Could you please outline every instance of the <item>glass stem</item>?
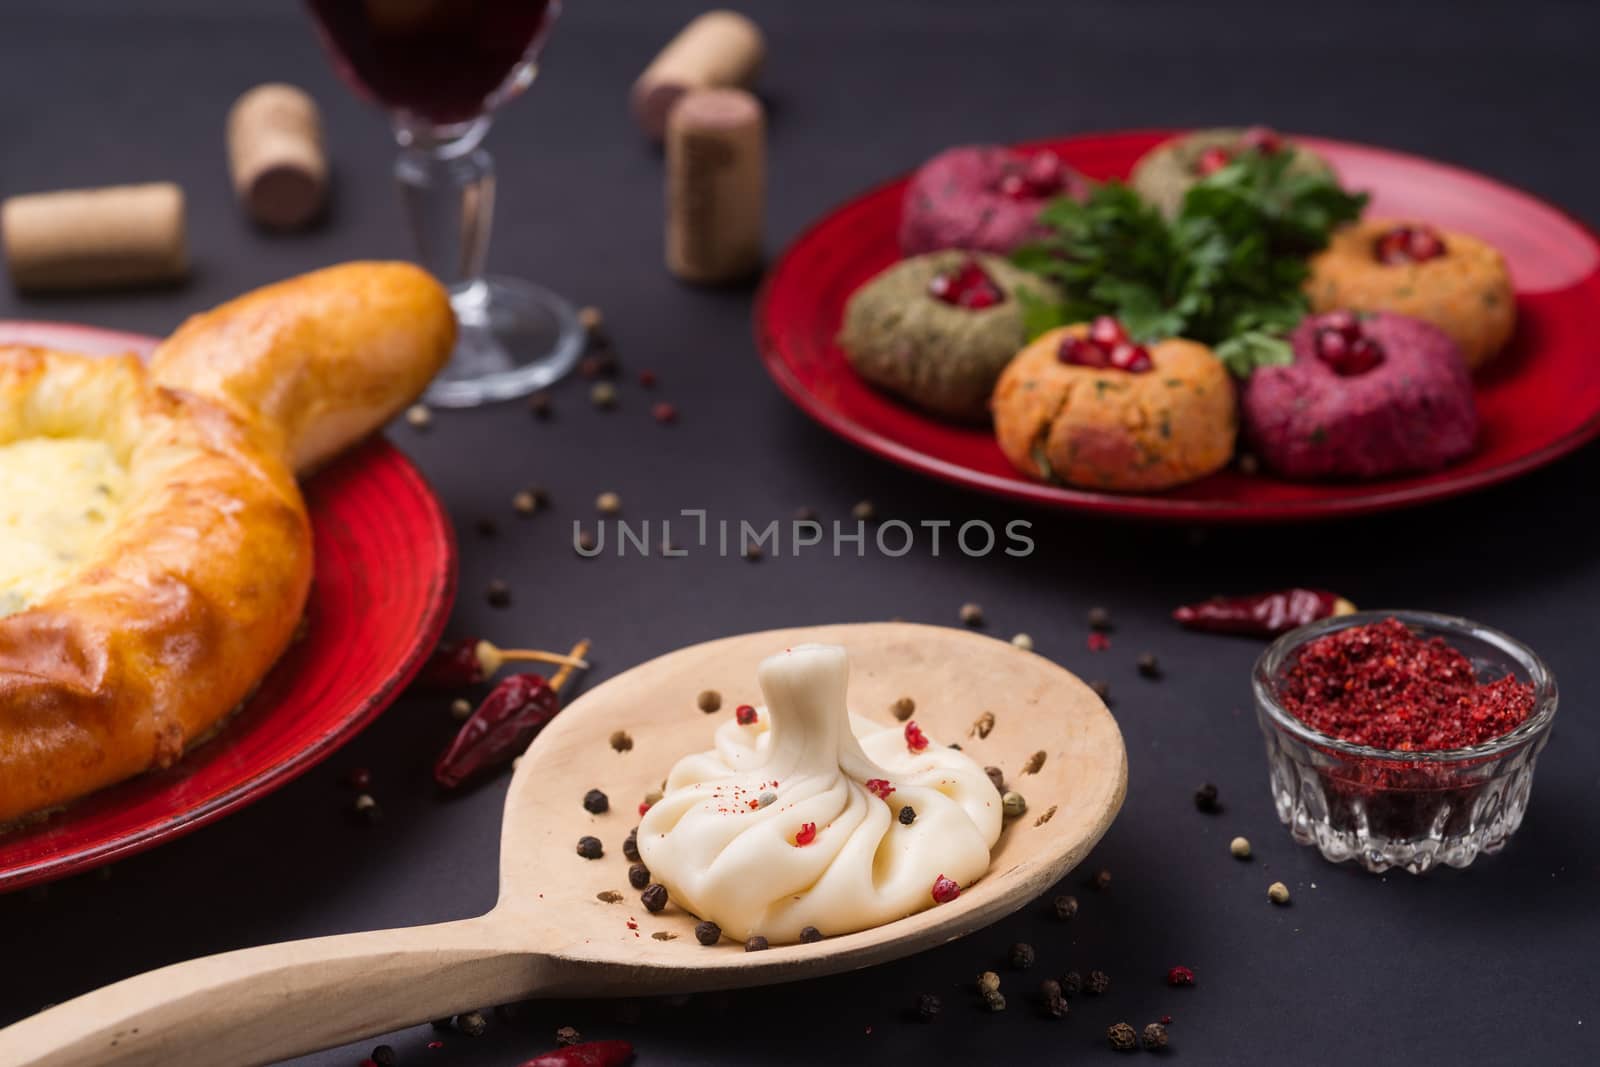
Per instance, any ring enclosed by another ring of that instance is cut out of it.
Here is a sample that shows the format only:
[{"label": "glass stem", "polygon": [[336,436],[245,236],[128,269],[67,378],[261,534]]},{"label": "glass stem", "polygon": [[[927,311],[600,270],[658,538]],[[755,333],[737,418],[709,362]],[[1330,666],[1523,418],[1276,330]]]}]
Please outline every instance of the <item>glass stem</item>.
[{"label": "glass stem", "polygon": [[451,290],[454,303],[481,301],[482,279],[486,261],[493,210],[495,183],[492,156],[480,146],[490,124],[486,117],[454,127],[442,128],[419,127],[397,120],[395,129],[401,150],[394,169],[403,206],[423,265]]}]

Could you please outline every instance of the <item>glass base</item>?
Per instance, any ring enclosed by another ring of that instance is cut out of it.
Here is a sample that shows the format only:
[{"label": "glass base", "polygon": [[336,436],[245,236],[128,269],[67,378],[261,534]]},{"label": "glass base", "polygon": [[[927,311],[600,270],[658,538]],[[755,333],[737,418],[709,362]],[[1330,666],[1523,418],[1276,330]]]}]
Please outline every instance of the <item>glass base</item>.
[{"label": "glass base", "polygon": [[539,286],[517,279],[489,276],[451,288],[451,303],[458,320],[458,340],[449,362],[426,392],[425,401],[438,407],[469,407],[522,396],[555,382],[575,365],[583,349],[584,333],[572,305],[563,298]]}]

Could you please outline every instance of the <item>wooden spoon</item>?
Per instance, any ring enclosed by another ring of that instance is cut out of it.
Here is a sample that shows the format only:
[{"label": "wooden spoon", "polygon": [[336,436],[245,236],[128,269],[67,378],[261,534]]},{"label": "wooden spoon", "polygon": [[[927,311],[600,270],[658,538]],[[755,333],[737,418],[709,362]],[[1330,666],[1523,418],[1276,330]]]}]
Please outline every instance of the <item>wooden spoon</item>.
[{"label": "wooden spoon", "polygon": [[[503,821],[499,901],[486,916],[436,925],[326,937],[230,952],[161,968],[79,997],[0,1031],[0,1063],[18,1067],[261,1064],[489,1005],[540,995],[579,996],[671,994],[809,978],[893,959],[952,940],[1024,906],[1061,878],[1102,837],[1120,807],[1126,785],[1126,756],[1118,728],[1101,700],[1078,678],[1044,658],[968,631],[899,623],[871,623],[768,631],[713,641],[661,656],[599,686],[562,711],[530,748],[511,780]],[[708,949],[694,939],[695,917],[673,906],[651,915],[628,884],[621,843],[637,821],[636,807],[681,755],[710,747],[712,730],[741,703],[761,704],[755,669],[765,656],[805,641],[844,645],[851,658],[850,705],[857,713],[891,722],[890,705],[903,696],[916,701],[915,718],[937,742],[957,741],[981,764],[998,766],[1029,803],[1026,814],[1009,822],[993,852],[990,870],[956,900],[871,930],[749,954],[729,940]],[[604,841],[604,858],[587,861],[576,854],[576,841],[586,834]],[[580,802],[596,786],[612,799],[609,813],[592,816]],[[697,709],[698,692],[720,690],[721,711],[709,715]],[[608,741],[619,729],[631,735],[633,748],[619,753]],[[988,712],[994,723],[981,737],[975,723]]]}]

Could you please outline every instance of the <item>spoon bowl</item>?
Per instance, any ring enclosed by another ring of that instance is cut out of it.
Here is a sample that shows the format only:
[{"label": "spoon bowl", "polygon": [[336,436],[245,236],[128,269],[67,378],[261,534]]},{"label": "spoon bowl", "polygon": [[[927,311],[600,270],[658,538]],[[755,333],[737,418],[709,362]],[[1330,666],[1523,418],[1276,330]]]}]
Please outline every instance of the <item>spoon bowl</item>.
[{"label": "spoon bowl", "polygon": [[[512,776],[503,820],[499,901],[486,916],[431,926],[337,936],[243,950],[175,965],[106,987],[0,1031],[0,1062],[37,1067],[89,1067],[101,1064],[217,1064],[262,1063],[494,1003],[541,995],[579,996],[671,994],[781,982],[858,968],[942,944],[994,921],[1036,899],[1087,854],[1116,817],[1126,787],[1126,757],[1119,731],[1102,701],[1077,677],[1044,658],[970,631],[901,623],[866,623],[774,630],[712,641],[661,656],[594,688],[560,713],[530,747]],[[957,742],[981,765],[999,767],[1029,808],[1006,823],[985,874],[955,900],[871,929],[755,953],[727,940],[707,948],[694,938],[695,917],[672,904],[651,914],[629,884],[622,842],[638,821],[637,807],[681,755],[708,749],[713,728],[741,703],[760,704],[755,668],[767,655],[804,642],[843,645],[850,656],[849,706],[857,714],[892,723],[891,704],[905,696],[916,702],[915,718],[935,743]],[[595,787],[608,794],[610,810],[593,815],[581,801]],[[584,859],[575,846],[584,835],[601,839],[603,856]],[[721,693],[720,711],[701,712],[696,696],[705,689]]]}]

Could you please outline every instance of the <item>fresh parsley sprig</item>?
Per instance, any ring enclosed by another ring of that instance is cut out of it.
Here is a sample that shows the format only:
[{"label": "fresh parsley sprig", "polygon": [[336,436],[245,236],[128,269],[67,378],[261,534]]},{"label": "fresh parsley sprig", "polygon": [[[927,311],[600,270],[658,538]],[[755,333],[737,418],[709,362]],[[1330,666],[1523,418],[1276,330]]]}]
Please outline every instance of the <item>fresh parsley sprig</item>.
[{"label": "fresh parsley sprig", "polygon": [[1059,305],[1024,294],[1023,313],[1030,338],[1055,326],[1105,314],[1116,315],[1136,341],[1180,336],[1211,345],[1234,374],[1245,377],[1257,366],[1287,363],[1291,357],[1286,335],[1308,310],[1302,287],[1307,274],[1306,257],[1325,246],[1330,230],[1359,216],[1368,198],[1344,191],[1330,173],[1291,169],[1292,153],[1245,153],[1190,188],[1177,217],[1169,221],[1128,187],[1114,181],[1097,187],[1083,203],[1063,198],[1045,207],[1039,218],[1048,235],[1014,252],[1015,263],[1056,283],[1067,297]]}]

